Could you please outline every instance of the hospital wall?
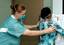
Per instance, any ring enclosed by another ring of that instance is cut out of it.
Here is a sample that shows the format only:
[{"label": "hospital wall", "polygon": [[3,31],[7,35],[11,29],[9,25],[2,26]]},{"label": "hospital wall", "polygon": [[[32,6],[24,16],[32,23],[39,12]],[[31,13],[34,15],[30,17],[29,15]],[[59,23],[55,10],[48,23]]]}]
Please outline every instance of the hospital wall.
[{"label": "hospital wall", "polygon": [[0,24],[5,20],[8,15],[10,15],[10,0],[0,0]]},{"label": "hospital wall", "polygon": [[53,14],[58,15],[60,14],[63,15],[62,13],[62,9],[63,5],[62,7],[63,1],[61,0],[43,0],[43,7],[50,7],[53,13]]},{"label": "hospital wall", "polygon": [[43,7],[49,7],[52,11],[53,9],[53,0],[42,0],[43,2]]},{"label": "hospital wall", "polygon": [[62,16],[62,6],[63,8],[62,4],[62,0],[53,0],[53,14],[57,15],[61,14]]}]

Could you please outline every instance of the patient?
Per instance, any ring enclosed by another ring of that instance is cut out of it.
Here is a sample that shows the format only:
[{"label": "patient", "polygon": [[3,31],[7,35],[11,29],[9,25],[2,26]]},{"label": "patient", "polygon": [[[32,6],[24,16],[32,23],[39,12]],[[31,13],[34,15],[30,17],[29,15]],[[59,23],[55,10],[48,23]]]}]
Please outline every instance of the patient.
[{"label": "patient", "polygon": [[44,7],[41,11],[40,20],[39,24],[38,29],[42,30],[43,29],[49,28],[51,26],[55,27],[56,32],[50,33],[48,35],[48,33],[40,36],[40,43],[39,41],[38,45],[55,45],[55,42],[57,34],[60,33],[62,35],[64,35],[63,28],[59,26],[57,22],[54,22],[54,19],[53,21],[51,17],[52,17],[51,9],[47,7]]}]

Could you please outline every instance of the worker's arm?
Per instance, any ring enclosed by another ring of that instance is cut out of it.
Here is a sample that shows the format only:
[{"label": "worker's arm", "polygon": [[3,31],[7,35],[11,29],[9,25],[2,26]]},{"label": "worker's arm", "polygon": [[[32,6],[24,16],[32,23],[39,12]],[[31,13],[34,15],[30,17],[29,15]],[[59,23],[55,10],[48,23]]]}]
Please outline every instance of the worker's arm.
[{"label": "worker's arm", "polygon": [[26,28],[31,29],[37,27],[37,25],[26,25],[25,24]]},{"label": "worker's arm", "polygon": [[41,31],[36,30],[35,32],[35,30],[31,30],[27,29],[26,30],[23,34],[23,35],[30,36],[37,36],[42,35],[48,33],[54,32],[55,31],[54,28],[50,27],[51,28],[45,29]]}]

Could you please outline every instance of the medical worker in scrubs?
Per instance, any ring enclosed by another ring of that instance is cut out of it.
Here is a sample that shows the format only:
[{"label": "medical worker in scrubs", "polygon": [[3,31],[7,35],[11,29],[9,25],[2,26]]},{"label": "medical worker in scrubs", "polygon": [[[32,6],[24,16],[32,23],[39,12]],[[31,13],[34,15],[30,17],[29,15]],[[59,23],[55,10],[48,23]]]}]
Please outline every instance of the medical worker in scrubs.
[{"label": "medical worker in scrubs", "polygon": [[[41,31],[36,30],[38,31],[33,30],[35,31],[31,30],[30,30],[23,24],[23,20],[21,24],[18,20],[19,20],[19,19],[24,17],[25,15],[26,10],[24,5],[18,4],[13,5],[11,7],[12,11],[12,15],[8,16],[8,18],[3,22],[4,23],[0,25],[0,29],[3,30],[1,28],[5,29],[4,30],[0,32],[0,45],[20,45],[19,41],[20,43],[20,35],[22,38],[22,35],[31,36],[37,36],[42,35],[48,33],[54,32],[55,31],[53,27],[50,27]],[[7,31],[3,31],[6,30],[7,29]],[[28,25],[28,27],[29,27],[29,26]],[[32,25],[32,27],[33,27],[33,26]]]},{"label": "medical worker in scrubs", "polygon": [[39,41],[38,45],[55,45],[55,41],[58,33],[62,35],[63,37],[64,35],[64,31],[62,30],[64,30],[59,24],[59,22],[58,24],[56,20],[55,22],[55,20],[50,17],[52,17],[51,13],[51,9],[47,7],[44,7],[41,11],[40,20],[39,25],[39,29],[42,30],[49,28],[50,26],[55,27],[56,32],[48,33],[44,34],[40,36],[40,43]]}]

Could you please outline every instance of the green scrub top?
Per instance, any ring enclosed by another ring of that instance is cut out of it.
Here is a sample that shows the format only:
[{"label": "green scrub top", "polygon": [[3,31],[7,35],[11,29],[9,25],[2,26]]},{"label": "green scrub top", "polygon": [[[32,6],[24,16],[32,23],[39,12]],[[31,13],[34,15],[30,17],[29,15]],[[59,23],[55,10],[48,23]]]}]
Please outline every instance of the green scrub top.
[{"label": "green scrub top", "polygon": [[20,35],[22,37],[23,34],[26,29],[26,28],[22,22],[21,24],[15,19],[16,18],[12,15],[8,17],[0,27],[1,28],[8,28],[8,31],[6,32],[0,32],[0,45],[20,45]]}]

